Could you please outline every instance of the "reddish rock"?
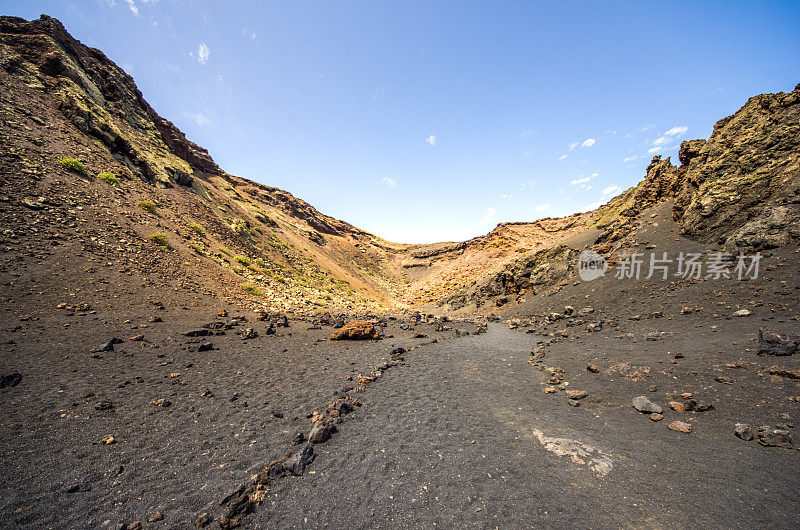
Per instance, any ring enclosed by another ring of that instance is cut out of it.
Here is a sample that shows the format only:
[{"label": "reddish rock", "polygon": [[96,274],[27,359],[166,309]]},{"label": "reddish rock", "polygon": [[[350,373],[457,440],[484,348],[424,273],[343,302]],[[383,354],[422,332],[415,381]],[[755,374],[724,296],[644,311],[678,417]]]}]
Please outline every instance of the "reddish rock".
[{"label": "reddish rock", "polygon": [[330,337],[331,340],[372,340],[380,338],[380,333],[372,322],[361,320],[355,320],[348,323],[334,332]]},{"label": "reddish rock", "polygon": [[685,412],[685,407],[683,403],[673,401],[669,403],[670,408],[678,412]]},{"label": "reddish rock", "polygon": [[691,424],[684,422],[676,420],[671,423],[668,427],[669,429],[677,432],[690,433],[692,429]]}]

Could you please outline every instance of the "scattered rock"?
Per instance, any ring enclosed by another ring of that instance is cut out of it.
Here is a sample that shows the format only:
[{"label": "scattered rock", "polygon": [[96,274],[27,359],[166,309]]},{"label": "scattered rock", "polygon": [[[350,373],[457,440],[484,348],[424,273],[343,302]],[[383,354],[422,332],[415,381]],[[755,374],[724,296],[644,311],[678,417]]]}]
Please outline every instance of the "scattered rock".
[{"label": "scattered rock", "polygon": [[284,468],[293,475],[298,476],[302,475],[307,465],[313,461],[315,456],[313,447],[310,445],[305,445],[304,447],[291,455],[284,463]]},{"label": "scattered rock", "polygon": [[144,336],[143,334],[139,334],[129,338],[130,341],[142,341],[144,340]]},{"label": "scattered rock", "polygon": [[114,345],[122,343],[124,342],[120,339],[115,337],[104,343],[100,345],[91,352],[95,353],[106,352],[114,351]]},{"label": "scattered rock", "polygon": [[796,370],[791,370],[787,369],[777,366],[771,366],[768,370],[769,375],[775,375],[786,378],[796,380],[800,380],[800,371]]},{"label": "scattered rock", "polygon": [[600,371],[600,369],[595,365],[591,363],[588,363],[586,367],[587,372],[594,373],[599,373]]},{"label": "scattered rock", "polygon": [[161,512],[157,512],[153,514],[148,518],[148,522],[152,523],[153,522],[157,522],[163,520],[164,518],[163,514]]},{"label": "scattered rock", "polygon": [[101,400],[95,405],[95,409],[99,411],[108,410],[110,410],[114,408],[114,407],[113,403],[109,400]]},{"label": "scattered rock", "polygon": [[208,513],[204,512],[195,520],[195,526],[202,528],[206,526],[212,522],[212,517]]},{"label": "scattered rock", "polygon": [[116,438],[112,435],[111,435],[101,438],[100,442],[105,445],[110,445],[116,443]]},{"label": "scattered rock", "polygon": [[678,432],[689,433],[691,432],[692,428],[691,424],[682,421],[676,420],[669,424],[668,429]]},{"label": "scattered rock", "polygon": [[19,372],[15,372],[7,375],[0,376],[0,388],[4,388],[13,387],[17,386],[22,380],[22,376]]},{"label": "scattered rock", "polygon": [[745,309],[741,309],[733,313],[733,316],[738,317],[746,317],[751,315],[753,313],[749,310]]},{"label": "scattered rock", "polygon": [[647,414],[656,413],[661,414],[663,411],[662,407],[652,402],[645,396],[638,396],[632,400],[632,406],[638,411],[642,413],[649,413]]},{"label": "scattered rock", "polygon": [[166,407],[164,408],[171,406],[171,402],[165,398],[162,398],[151,401],[151,405],[161,407]]},{"label": "scattered rock", "polygon": [[683,403],[673,401],[669,403],[670,408],[678,412],[684,412],[687,410],[686,409]]},{"label": "scattered rock", "polygon": [[568,398],[574,400],[582,400],[588,396],[588,392],[584,390],[566,390],[565,393]]},{"label": "scattered rock", "polygon": [[800,350],[800,336],[792,335],[769,328],[763,327],[759,329],[758,341],[759,339],[759,346],[758,355],[770,355],[781,356],[792,355]]},{"label": "scattered rock", "polygon": [[201,343],[197,348],[197,351],[200,352],[210,351],[213,350],[213,343],[209,342],[203,342],[205,343]]},{"label": "scattered rock", "polygon": [[556,388],[551,386],[552,387],[546,387],[544,390],[544,392],[548,394],[552,394],[557,392],[557,390]]},{"label": "scattered rock", "polygon": [[791,434],[787,429],[775,428],[768,426],[758,426],[757,439],[758,443],[764,446],[773,447],[792,448],[792,439]]},{"label": "scattered rock", "polygon": [[343,327],[338,329],[330,336],[330,340],[374,340],[380,338],[380,334],[374,323],[363,320],[357,320],[346,323]]},{"label": "scattered rock", "polygon": [[328,440],[333,432],[335,432],[336,428],[332,421],[327,419],[320,419],[315,422],[308,436],[308,439],[311,444],[316,444],[323,443]]},{"label": "scattered rock", "polygon": [[242,339],[244,340],[253,339],[258,337],[258,333],[252,328],[246,328],[242,335]]},{"label": "scattered rock", "polygon": [[649,418],[653,421],[660,421],[664,418],[663,414],[657,413],[653,413],[649,415]]},{"label": "scattered rock", "polygon": [[588,324],[587,325],[587,329],[586,327],[587,332],[597,332],[602,331],[603,327],[602,322],[592,322]]},{"label": "scattered rock", "polygon": [[749,424],[735,423],[734,434],[736,437],[746,441],[751,441],[754,437],[754,433],[752,428]]}]

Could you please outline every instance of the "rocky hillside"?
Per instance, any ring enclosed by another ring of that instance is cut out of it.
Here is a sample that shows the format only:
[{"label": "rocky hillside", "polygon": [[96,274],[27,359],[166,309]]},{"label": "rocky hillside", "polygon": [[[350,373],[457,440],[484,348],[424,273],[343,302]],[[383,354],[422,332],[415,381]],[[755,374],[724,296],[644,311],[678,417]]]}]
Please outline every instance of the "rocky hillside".
[{"label": "rocky hillside", "polygon": [[655,156],[642,182],[593,212],[533,222],[500,224],[490,234],[464,242],[415,245],[392,244],[342,221],[327,216],[287,192],[225,173],[207,153],[148,105],[132,79],[101,52],[74,40],[57,20],[44,16],[31,22],[12,17],[0,17],[0,199],[5,203],[0,216],[5,241],[18,240],[29,246],[73,245],[139,278],[243,302],[260,309],[311,312],[385,311],[412,307],[483,312],[504,302],[509,295],[546,292],[571,280],[576,253],[587,247],[610,257],[633,243],[632,234],[646,209],[667,202],[684,238],[723,244],[732,251],[786,246],[800,240],[800,104],[800,90],[752,97],[735,115],[718,122],[710,139],[682,143],[679,166]]},{"label": "rocky hillside", "polygon": [[97,49],[88,48],[71,37],[57,20],[44,16],[31,22],[11,17],[0,17],[0,118],[2,125],[0,192],[5,203],[1,221],[7,237],[20,236],[25,226],[36,225],[38,230],[23,234],[28,237],[81,244],[96,253],[101,260],[114,260],[146,276],[157,276],[224,297],[244,300],[266,309],[333,310],[350,311],[393,307],[396,280],[385,271],[388,257],[403,246],[390,244],[349,224],[326,216],[287,192],[227,174],[217,166],[205,150],[191,142],[173,124],[158,115],[143,98],[132,79]]},{"label": "rocky hillside", "polygon": [[[590,249],[609,258],[612,265],[621,250],[636,248],[641,242],[636,240],[635,230],[648,222],[643,212],[662,204],[668,204],[681,236],[693,241],[719,245],[728,253],[752,252],[788,246],[800,242],[800,84],[791,92],[754,96],[734,115],[718,121],[709,140],[683,141],[679,153],[680,166],[675,167],[669,158],[653,157],[644,180],[597,210],[581,216],[580,231],[557,231],[546,246],[533,249],[521,256],[504,264],[502,270],[493,272],[440,301],[445,308],[456,310],[471,307],[485,311],[504,304],[510,295],[551,293],[575,280],[576,257],[581,250]],[[484,306],[490,300],[495,303]]]}]

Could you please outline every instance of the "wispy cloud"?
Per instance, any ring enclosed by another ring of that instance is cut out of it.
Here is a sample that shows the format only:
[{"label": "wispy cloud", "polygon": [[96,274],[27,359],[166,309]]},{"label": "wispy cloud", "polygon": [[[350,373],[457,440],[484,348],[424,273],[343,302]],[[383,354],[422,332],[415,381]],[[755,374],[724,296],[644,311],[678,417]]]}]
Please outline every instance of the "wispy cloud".
[{"label": "wispy cloud", "polygon": [[585,148],[593,146],[596,142],[597,141],[593,138],[588,138],[582,142],[581,147]]},{"label": "wispy cloud", "polygon": [[530,137],[535,131],[532,129],[526,129],[520,133],[520,136],[524,138],[526,137]]},{"label": "wispy cloud", "polygon": [[559,157],[559,160],[563,160],[569,157],[568,156],[567,154],[564,154]]},{"label": "wispy cloud", "polygon": [[125,0],[130,10],[135,16],[139,16],[139,10],[137,6],[136,5],[134,0]]},{"label": "wispy cloud", "polygon": [[485,225],[494,223],[496,216],[496,209],[493,207],[488,207],[483,218],[482,218],[480,222]]},{"label": "wispy cloud", "polygon": [[540,204],[536,206],[535,205],[534,210],[537,212],[542,212],[549,209],[551,205],[547,204]]},{"label": "wispy cloud", "polygon": [[617,195],[621,191],[621,187],[617,185],[612,185],[607,187],[602,190],[602,199],[605,200],[611,197]]},{"label": "wispy cloud", "polygon": [[637,155],[631,155],[633,156],[623,158],[623,162],[625,163],[630,162],[636,159],[637,159]]},{"label": "wispy cloud", "polygon": [[257,36],[255,32],[246,28],[242,30],[242,35],[250,40],[255,40]]},{"label": "wispy cloud", "polygon": [[688,127],[686,126],[676,126],[664,132],[664,135],[669,136],[679,136],[684,134],[688,131]]},{"label": "wispy cloud", "polygon": [[396,188],[397,184],[396,180],[387,176],[384,176],[381,181],[383,184],[390,188]]},{"label": "wispy cloud", "polygon": [[501,195],[501,198],[507,200],[511,200],[513,197],[513,195],[511,194],[505,194]]},{"label": "wispy cloud", "polygon": [[662,136],[657,138],[652,142],[652,145],[656,146],[660,146],[665,145],[671,140],[666,136]]},{"label": "wispy cloud", "polygon": [[662,151],[664,147],[660,146],[656,146],[647,150],[647,153],[650,154],[654,154]]},{"label": "wispy cloud", "polygon": [[210,49],[208,45],[204,43],[200,43],[198,50],[198,55],[197,59],[199,63],[204,65],[208,62],[210,55]]},{"label": "wispy cloud", "polygon": [[425,140],[430,146],[435,147],[436,145],[436,143],[437,139],[435,135],[431,135]]},{"label": "wispy cloud", "polygon": [[570,182],[570,185],[577,185],[587,183],[591,180],[591,177],[586,177],[580,176],[579,178],[575,179]]},{"label": "wispy cloud", "polygon": [[574,142],[569,145],[569,151],[572,151],[578,147],[579,143],[580,142]]},{"label": "wispy cloud", "polygon": [[187,117],[193,120],[198,126],[203,127],[210,125],[210,120],[204,113],[200,112],[195,113],[187,112],[182,113]]}]

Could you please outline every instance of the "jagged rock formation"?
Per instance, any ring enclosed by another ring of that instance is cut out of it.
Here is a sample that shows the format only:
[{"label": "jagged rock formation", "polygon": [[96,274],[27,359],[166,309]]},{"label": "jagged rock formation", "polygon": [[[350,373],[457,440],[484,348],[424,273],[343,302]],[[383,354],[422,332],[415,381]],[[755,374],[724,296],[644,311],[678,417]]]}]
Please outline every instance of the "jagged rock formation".
[{"label": "jagged rock formation", "polygon": [[[668,158],[654,157],[648,167],[644,180],[597,210],[586,215],[585,236],[570,242],[573,253],[587,248],[612,258],[620,249],[632,246],[630,237],[645,210],[668,201],[672,202],[672,217],[678,223],[683,236],[696,241],[720,244],[730,253],[751,252],[800,243],[800,84],[792,92],[754,96],[734,115],[718,121],[709,140],[683,141],[679,153],[680,166],[674,166]],[[554,288],[572,272],[564,261],[572,256],[567,252],[555,252],[558,246],[550,248],[551,254],[536,250],[506,265],[504,269],[440,301],[449,309],[459,309],[473,303],[479,307],[490,297],[507,296],[528,290],[535,295],[542,282],[531,282],[528,275],[543,261],[562,273],[545,277],[545,284]],[[569,239],[567,234],[562,234],[551,244],[560,245]],[[599,232],[592,239],[592,231]]]}]

